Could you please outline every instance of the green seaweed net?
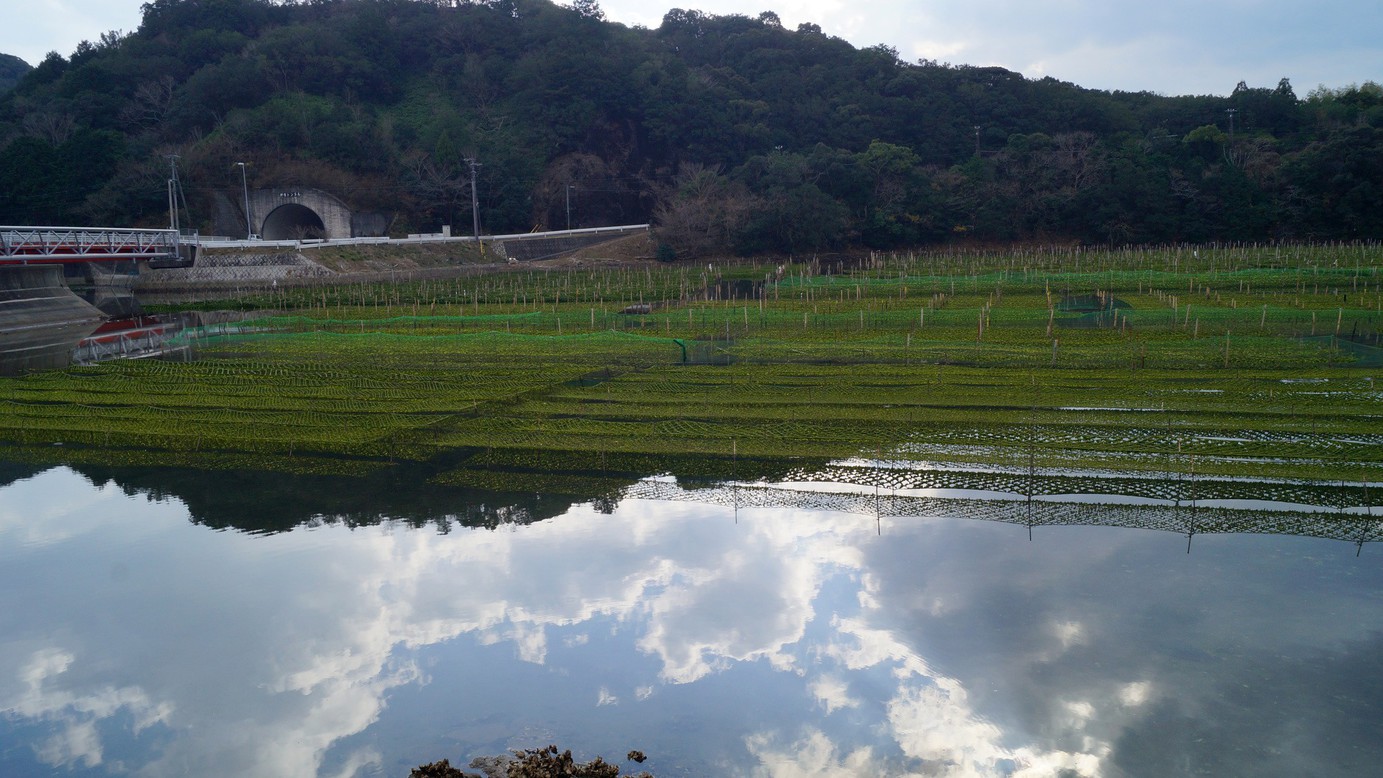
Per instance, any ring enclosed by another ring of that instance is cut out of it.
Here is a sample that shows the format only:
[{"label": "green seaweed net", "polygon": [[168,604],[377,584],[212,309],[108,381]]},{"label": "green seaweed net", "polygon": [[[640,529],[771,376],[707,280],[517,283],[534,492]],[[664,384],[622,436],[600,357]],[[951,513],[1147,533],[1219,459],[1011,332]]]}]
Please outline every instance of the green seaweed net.
[{"label": "green seaweed net", "polygon": [[1181,482],[1210,478],[1359,486],[1383,480],[1383,397],[1375,387],[1383,306],[1376,246],[876,256],[845,266],[824,263],[525,272],[462,279],[283,290],[242,299],[234,307],[259,311],[242,322],[190,329],[180,336],[197,356],[189,361],[131,360],[0,379],[0,441],[13,461],[187,466],[353,475],[409,463],[426,465],[439,483],[594,494],[655,472],[714,479],[768,477],[788,467],[862,457],[894,468],[1067,475],[1091,471]]}]

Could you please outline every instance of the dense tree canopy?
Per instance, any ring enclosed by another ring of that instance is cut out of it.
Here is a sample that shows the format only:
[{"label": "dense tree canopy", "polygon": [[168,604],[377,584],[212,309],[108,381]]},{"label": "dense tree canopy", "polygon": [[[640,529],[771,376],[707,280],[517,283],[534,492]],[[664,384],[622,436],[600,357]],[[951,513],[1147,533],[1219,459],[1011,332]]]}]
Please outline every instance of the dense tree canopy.
[{"label": "dense tree canopy", "polygon": [[0,94],[7,92],[13,88],[32,68],[28,63],[19,58],[12,55],[0,53]]},{"label": "dense tree canopy", "polygon": [[673,8],[655,30],[608,23],[596,0],[561,5],[541,0],[151,0],[138,30],[82,43],[69,57],[51,54],[0,101],[0,222],[161,223],[168,155],[179,154],[194,222],[209,230],[214,213],[233,206],[240,161],[247,162],[251,186],[319,186],[358,207],[394,214],[396,232],[470,223],[470,160],[476,161],[483,229],[498,232],[565,226],[568,201],[574,227],[658,218],[672,254],[730,251],[813,252],[852,244],[882,249],[953,239],[1125,242],[1383,238],[1383,88],[1373,83],[1297,96],[1287,78],[1270,88],[1240,84],[1227,97],[1105,92],[993,68],[905,62],[888,46],[859,49],[811,24],[788,30],[774,14],[720,16]]}]

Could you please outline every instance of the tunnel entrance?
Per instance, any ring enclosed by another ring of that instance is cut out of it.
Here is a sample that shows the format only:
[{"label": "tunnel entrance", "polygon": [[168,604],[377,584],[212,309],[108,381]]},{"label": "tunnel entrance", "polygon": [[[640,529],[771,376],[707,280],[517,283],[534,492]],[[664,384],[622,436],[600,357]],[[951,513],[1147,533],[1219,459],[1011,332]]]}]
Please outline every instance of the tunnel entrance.
[{"label": "tunnel entrance", "polygon": [[265,217],[262,230],[262,239],[267,240],[286,240],[321,239],[326,237],[325,225],[321,217],[313,210],[303,205],[290,203],[276,208]]}]

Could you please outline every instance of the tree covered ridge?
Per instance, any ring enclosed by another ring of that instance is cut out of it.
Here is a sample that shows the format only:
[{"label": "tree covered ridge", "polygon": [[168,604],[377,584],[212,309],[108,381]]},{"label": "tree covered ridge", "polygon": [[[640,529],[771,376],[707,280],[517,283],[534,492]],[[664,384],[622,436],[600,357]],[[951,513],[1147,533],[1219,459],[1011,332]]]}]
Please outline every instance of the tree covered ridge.
[{"label": "tree covered ridge", "polygon": [[0,53],[0,94],[7,92],[14,87],[31,68],[30,64],[19,58],[8,54]]},{"label": "tree covered ridge", "polygon": [[673,8],[653,31],[606,22],[596,0],[560,6],[546,0],[152,0],[137,31],[82,43],[68,58],[52,53],[0,102],[0,223],[162,223],[169,154],[178,154],[195,222],[209,230],[214,214],[235,213],[239,161],[247,161],[251,186],[316,186],[340,195],[354,207],[395,214],[394,232],[470,223],[470,159],[477,160],[483,229],[497,233],[565,225],[569,199],[574,226],[658,220],[668,256],[723,251],[815,251],[849,244],[888,248],[971,236],[989,241],[1071,239],[1097,242],[1383,238],[1383,89],[1373,83],[1297,96],[1286,78],[1270,89],[1240,85],[1228,97],[1106,92],[995,68],[904,62],[887,46],[858,49],[810,24],[787,30],[773,13],[719,16]]}]

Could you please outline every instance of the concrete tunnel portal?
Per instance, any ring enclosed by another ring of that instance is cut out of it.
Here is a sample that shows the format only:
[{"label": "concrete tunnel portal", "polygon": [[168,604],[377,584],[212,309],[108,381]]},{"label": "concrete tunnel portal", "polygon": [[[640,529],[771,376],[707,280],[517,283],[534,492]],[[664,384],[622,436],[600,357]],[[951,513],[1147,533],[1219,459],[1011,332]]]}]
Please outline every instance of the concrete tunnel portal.
[{"label": "concrete tunnel portal", "polygon": [[[378,231],[370,232],[365,223],[372,214],[353,214],[349,207],[338,198],[324,191],[310,188],[262,189],[250,191],[247,196],[253,232],[270,241],[287,241],[307,239],[320,239],[335,240],[383,234],[383,224]],[[357,232],[356,218],[363,220]]]},{"label": "concrete tunnel portal", "polygon": [[263,219],[262,238],[268,240],[318,239],[327,237],[327,231],[322,217],[311,208],[297,203],[287,203],[276,208]]}]

